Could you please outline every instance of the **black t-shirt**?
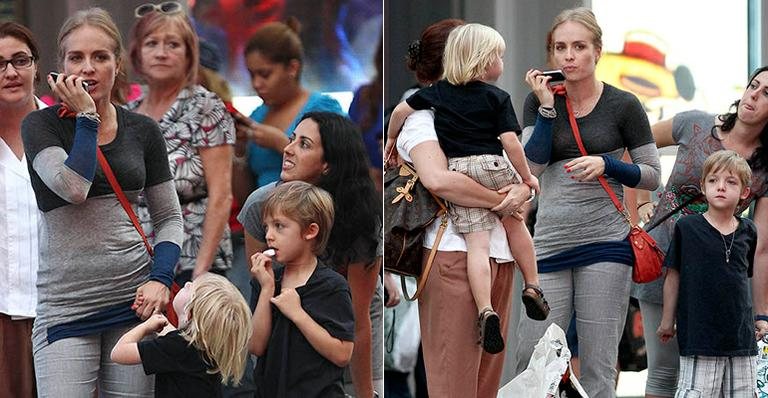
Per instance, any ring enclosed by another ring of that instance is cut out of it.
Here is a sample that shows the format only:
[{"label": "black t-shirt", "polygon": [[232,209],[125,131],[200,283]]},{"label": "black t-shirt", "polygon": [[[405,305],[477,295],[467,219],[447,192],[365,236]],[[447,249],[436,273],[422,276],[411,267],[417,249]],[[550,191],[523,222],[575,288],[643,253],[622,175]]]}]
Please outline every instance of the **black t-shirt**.
[{"label": "black t-shirt", "polygon": [[[677,312],[677,332],[680,355],[687,356],[699,355],[712,356],[752,356],[757,354],[752,307],[748,283],[751,276],[757,238],[757,230],[752,220],[739,218],[739,224],[734,234],[724,236],[699,213],[683,217],[677,221],[664,265],[679,270],[680,278]],[[728,263],[725,258],[726,245],[732,248]]]},{"label": "black t-shirt", "polygon": [[175,330],[154,339],[139,342],[138,347],[144,370],[147,375],[156,374],[155,389],[155,397],[160,398],[178,397],[183,398],[195,398],[221,397],[221,377],[220,373],[211,374],[207,372],[210,368],[206,363],[201,352],[199,351],[180,335],[179,331]]},{"label": "black t-shirt", "polygon": [[[344,391],[342,385],[343,370],[325,358],[313,348],[295,324],[288,319],[272,304],[272,330],[265,354],[258,359],[254,373],[256,388],[256,398],[344,398]],[[354,341],[354,318],[351,301],[351,294],[346,280],[336,272],[325,266],[319,264],[304,286],[300,286],[296,290],[301,300],[301,305],[311,318],[336,338],[346,341]],[[284,268],[275,268],[275,296],[279,295]],[[252,301],[258,302],[260,287],[256,283]]]},{"label": "black t-shirt", "polygon": [[501,155],[503,150],[502,144],[497,138],[504,132],[520,132],[520,128],[508,93],[495,86],[479,81],[473,81],[457,87],[442,79],[431,86],[419,90],[405,101],[415,110],[435,109],[435,127],[440,145],[447,156],[451,158],[487,154]]}]

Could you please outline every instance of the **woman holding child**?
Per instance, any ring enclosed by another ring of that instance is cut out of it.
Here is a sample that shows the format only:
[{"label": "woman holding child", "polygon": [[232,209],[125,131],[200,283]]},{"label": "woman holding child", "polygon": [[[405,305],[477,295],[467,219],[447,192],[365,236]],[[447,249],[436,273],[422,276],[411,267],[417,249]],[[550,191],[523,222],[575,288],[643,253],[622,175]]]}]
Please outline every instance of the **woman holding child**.
[{"label": "woman holding child", "polygon": [[[478,343],[478,311],[468,282],[466,245],[462,235],[455,232],[450,224],[439,243],[430,275],[419,301],[419,315],[428,388],[431,395],[450,397],[496,397],[505,356],[486,353]],[[469,207],[496,208],[507,214],[515,212],[530,195],[530,189],[524,184],[511,184],[507,197],[481,185],[468,176],[448,169],[448,162],[438,143],[433,111],[415,111],[407,118],[397,139],[388,140],[386,153],[395,146],[401,159],[413,164],[425,186],[438,196],[457,204]],[[423,31],[420,40],[412,45],[409,51],[409,68],[413,70],[421,83],[430,84],[437,82],[443,73],[443,51],[450,33],[455,27],[465,24],[461,20],[449,19],[436,22]],[[502,336],[506,336],[510,305],[514,267],[510,264],[511,256],[504,228],[497,218],[490,240],[491,304],[499,314]],[[434,243],[439,223],[432,223],[425,238],[425,261]]]},{"label": "woman holding child", "polygon": [[[541,190],[534,239],[542,288],[547,292],[552,310],[549,321],[541,322],[521,317],[518,331],[517,374],[526,368],[536,343],[552,320],[565,330],[575,312],[581,363],[581,382],[590,397],[615,397],[616,360],[628,304],[633,256],[626,238],[630,227],[596,179],[603,174],[619,199],[623,196],[622,185],[644,189],[655,189],[659,180],[659,160],[645,113],[639,101],[632,95],[597,80],[595,70],[602,48],[602,32],[592,12],[584,7],[564,11],[556,17],[547,39],[547,52],[551,65],[562,70],[566,78],[564,85],[588,155],[582,157],[569,123],[565,97],[554,93],[547,77],[537,70],[530,70],[525,77],[533,92],[525,101],[523,132],[526,153],[532,172],[540,178]],[[619,159],[627,149],[633,163],[628,165]]]},{"label": "woman holding child", "polygon": [[[752,177],[749,195],[738,203],[735,214],[739,214],[755,203],[754,220],[760,237],[768,235],[768,65],[758,69],[750,76],[749,83],[741,98],[733,103],[733,112],[718,115],[696,110],[679,113],[671,119],[655,124],[652,129],[656,144],[659,148],[674,145],[679,146],[672,172],[663,191],[658,198],[658,205],[652,199],[649,191],[638,191],[639,214],[644,221],[651,223],[675,210],[681,205],[685,205],[650,232],[661,248],[666,250],[672,237],[676,221],[685,215],[702,213],[708,209],[700,185],[703,161],[711,154],[724,148],[735,151],[750,163]],[[633,295],[639,299],[643,320],[644,334],[648,356],[648,378],[646,386],[646,398],[675,396],[679,364],[678,345],[675,337],[663,345],[655,333],[661,321],[662,311],[662,291],[663,277],[652,283],[634,286]],[[754,260],[753,293],[753,305],[755,314],[762,315],[768,314],[767,299],[768,270],[764,266],[768,260],[768,252],[764,238],[758,241]],[[768,323],[762,320],[754,323],[763,335],[768,329]]]}]

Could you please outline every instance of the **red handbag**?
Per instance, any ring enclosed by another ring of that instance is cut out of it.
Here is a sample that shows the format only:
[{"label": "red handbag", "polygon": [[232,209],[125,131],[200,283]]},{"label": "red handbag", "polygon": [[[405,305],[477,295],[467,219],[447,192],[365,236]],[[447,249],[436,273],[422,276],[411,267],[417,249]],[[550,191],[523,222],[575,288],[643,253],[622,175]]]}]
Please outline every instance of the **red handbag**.
[{"label": "red handbag", "polygon": [[[614,205],[631,226],[630,231],[627,237],[633,252],[634,258],[632,278],[635,283],[646,283],[651,282],[659,278],[662,274],[662,265],[664,261],[664,254],[655,241],[645,230],[636,225],[632,225],[631,221],[617,197],[606,181],[605,177],[599,175],[598,180],[611,199]],[[565,96],[566,105],[568,112],[569,121],[578,147],[583,157],[588,155],[583,145],[576,120],[572,110],[570,102],[567,96]],[[557,92],[565,94],[564,87]]]},{"label": "red handbag", "polygon": [[[149,243],[134,211],[119,184],[110,166],[99,147],[97,145],[97,159],[109,183],[116,195],[121,205],[128,215],[139,234],[142,238],[145,246],[151,256],[153,256],[153,249]],[[170,294],[169,301],[164,311],[167,319],[173,326],[178,327],[178,317],[173,307],[173,301],[176,295],[180,290],[180,286],[174,281],[170,288]]]}]

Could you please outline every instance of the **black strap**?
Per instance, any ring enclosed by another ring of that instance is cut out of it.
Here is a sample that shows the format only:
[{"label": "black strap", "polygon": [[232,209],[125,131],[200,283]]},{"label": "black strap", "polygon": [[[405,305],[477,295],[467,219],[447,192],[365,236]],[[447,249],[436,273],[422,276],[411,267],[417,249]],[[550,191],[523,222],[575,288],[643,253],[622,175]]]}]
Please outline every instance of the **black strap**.
[{"label": "black strap", "polygon": [[655,221],[651,224],[645,226],[646,232],[649,232],[655,228],[666,220],[670,217],[684,208],[696,200],[703,196],[702,192],[697,194],[682,203],[666,214]]}]

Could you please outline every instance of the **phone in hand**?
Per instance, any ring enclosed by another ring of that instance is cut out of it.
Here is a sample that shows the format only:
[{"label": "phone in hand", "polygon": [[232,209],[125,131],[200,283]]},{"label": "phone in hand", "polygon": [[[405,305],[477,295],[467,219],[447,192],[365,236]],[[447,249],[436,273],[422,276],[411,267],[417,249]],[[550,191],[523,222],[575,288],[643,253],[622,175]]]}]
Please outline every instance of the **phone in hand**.
[{"label": "phone in hand", "polygon": [[[60,74],[61,73],[56,72],[50,72],[49,75],[55,82]],[[88,85],[87,83],[83,81],[82,84],[83,89],[87,92],[88,90]]]},{"label": "phone in hand", "polygon": [[546,71],[542,72],[542,75],[551,77],[550,78],[549,83],[552,84],[565,81],[565,76],[561,70],[548,70],[550,71]]}]

